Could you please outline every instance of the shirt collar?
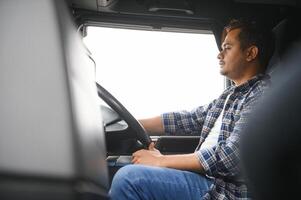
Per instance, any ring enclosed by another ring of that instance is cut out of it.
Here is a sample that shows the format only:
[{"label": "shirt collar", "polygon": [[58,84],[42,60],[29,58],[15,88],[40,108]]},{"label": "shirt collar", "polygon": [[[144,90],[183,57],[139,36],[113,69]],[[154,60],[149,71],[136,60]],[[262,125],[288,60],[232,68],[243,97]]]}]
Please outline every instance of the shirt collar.
[{"label": "shirt collar", "polygon": [[254,84],[260,80],[266,80],[270,79],[270,76],[266,74],[259,74],[255,76],[250,79],[244,83],[238,86],[233,86],[234,91],[245,93],[245,92],[249,91],[249,90]]}]

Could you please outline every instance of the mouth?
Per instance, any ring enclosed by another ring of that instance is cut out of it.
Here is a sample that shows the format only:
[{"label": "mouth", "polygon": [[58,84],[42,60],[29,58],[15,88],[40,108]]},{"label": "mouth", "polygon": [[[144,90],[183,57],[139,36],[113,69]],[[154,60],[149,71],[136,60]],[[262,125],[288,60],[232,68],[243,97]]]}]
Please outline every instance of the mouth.
[{"label": "mouth", "polygon": [[221,61],[220,60],[219,64],[222,68],[225,64],[225,62]]}]

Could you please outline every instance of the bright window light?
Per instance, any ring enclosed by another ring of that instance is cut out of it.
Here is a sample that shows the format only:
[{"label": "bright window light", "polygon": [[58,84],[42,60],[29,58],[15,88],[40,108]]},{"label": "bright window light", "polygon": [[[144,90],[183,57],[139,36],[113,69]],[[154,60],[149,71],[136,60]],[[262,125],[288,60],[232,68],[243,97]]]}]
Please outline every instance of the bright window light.
[{"label": "bright window light", "polygon": [[189,110],[201,105],[207,104],[219,96],[224,88],[224,78],[220,75],[217,57],[218,49],[213,34],[182,33],[151,31],[95,27],[88,27],[87,36],[84,41],[96,63],[96,78],[98,83],[104,87],[111,93],[138,119],[152,117],[168,111]]}]

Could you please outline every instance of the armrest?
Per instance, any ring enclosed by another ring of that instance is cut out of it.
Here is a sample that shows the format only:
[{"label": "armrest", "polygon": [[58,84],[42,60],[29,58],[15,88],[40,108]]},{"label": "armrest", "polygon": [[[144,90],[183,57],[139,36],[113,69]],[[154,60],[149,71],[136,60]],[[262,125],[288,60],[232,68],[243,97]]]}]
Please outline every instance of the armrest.
[{"label": "armrest", "polygon": [[176,154],[189,153],[193,153],[199,142],[200,138],[200,136],[162,136],[158,138],[156,143],[155,146],[162,154]]}]

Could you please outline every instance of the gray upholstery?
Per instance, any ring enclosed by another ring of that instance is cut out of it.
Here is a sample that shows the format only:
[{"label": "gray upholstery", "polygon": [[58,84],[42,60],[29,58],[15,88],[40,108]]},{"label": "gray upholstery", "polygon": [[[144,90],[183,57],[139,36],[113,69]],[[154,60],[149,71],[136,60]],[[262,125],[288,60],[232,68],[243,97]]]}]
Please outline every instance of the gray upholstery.
[{"label": "gray upholstery", "polygon": [[[1,93],[0,110],[0,199],[23,199],[28,195],[34,199],[60,199],[60,194],[64,194],[63,199],[71,199],[77,194],[90,194],[104,197],[108,189],[107,167],[105,161],[106,151],[102,121],[97,102],[97,96],[94,76],[94,63],[90,60],[69,14],[69,10],[62,0],[1,0],[0,5],[0,18],[1,30],[0,45],[0,88]],[[35,192],[39,196],[34,196]]]},{"label": "gray upholstery", "polygon": [[263,200],[268,199],[278,200],[287,199],[299,199],[299,192],[301,185],[301,168],[300,155],[301,151],[300,118],[301,106],[300,102],[301,94],[301,81],[300,77],[301,73],[300,62],[301,52],[300,33],[293,20],[298,18],[294,17],[283,21],[275,28],[276,32],[276,49],[274,55],[276,59],[272,62],[272,78],[273,82],[272,87],[268,90],[263,98],[257,103],[244,131],[242,132],[241,151],[243,169],[250,188],[255,199]]},{"label": "gray upholstery", "polygon": [[283,48],[283,38],[287,24],[287,19],[284,19],[277,25],[273,28],[273,32],[275,40],[275,47],[274,52],[269,62],[269,64],[267,68],[267,72],[270,74],[272,74],[275,69],[279,66],[280,60],[281,51]]},{"label": "gray upholstery", "polygon": [[300,102],[301,94],[301,81],[300,77],[301,71],[300,64],[301,48],[301,42],[298,48],[293,49],[289,55],[284,59],[279,69],[276,73],[282,73],[282,76],[275,76],[274,86],[257,105],[252,114],[247,126],[242,134],[243,135],[241,147],[243,168],[252,192],[256,199],[262,200],[271,199],[275,200],[292,199],[299,199],[299,192],[301,185],[301,163],[300,159],[301,147],[301,137],[300,116],[301,106]]},{"label": "gray upholstery", "polygon": [[278,67],[281,66],[281,63],[283,59],[283,56],[286,54],[287,50],[291,48],[295,43],[295,42],[300,35],[300,31],[297,25],[295,24],[299,24],[296,21],[299,17],[292,15],[280,21],[273,29],[274,36],[275,38],[275,49],[272,57],[267,68],[267,73],[271,74],[276,70],[278,70]]}]

